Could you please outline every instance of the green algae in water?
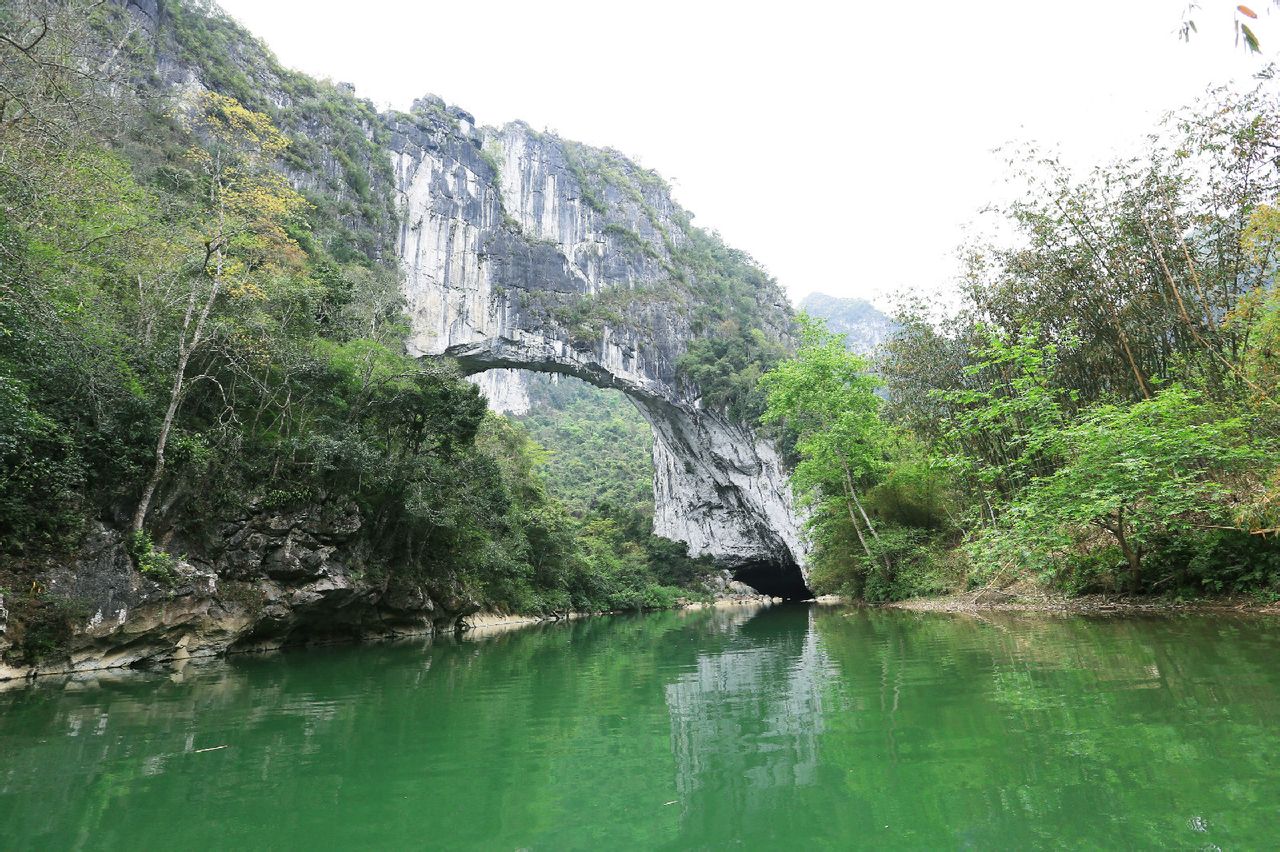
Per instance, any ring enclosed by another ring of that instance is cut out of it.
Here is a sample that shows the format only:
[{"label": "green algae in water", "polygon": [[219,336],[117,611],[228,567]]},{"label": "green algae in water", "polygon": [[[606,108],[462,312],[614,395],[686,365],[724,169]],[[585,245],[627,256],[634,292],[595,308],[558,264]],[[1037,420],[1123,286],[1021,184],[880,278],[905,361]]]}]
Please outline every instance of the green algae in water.
[{"label": "green algae in water", "polygon": [[68,688],[54,683],[0,694],[0,846],[6,849],[445,848],[473,849],[830,848],[1260,847],[1274,844],[1280,815],[1280,640],[1271,619],[1202,616],[1114,619],[944,615],[785,606],[761,610],[698,611],[595,619],[527,629],[475,641],[342,646],[188,667],[181,673],[104,677]]}]

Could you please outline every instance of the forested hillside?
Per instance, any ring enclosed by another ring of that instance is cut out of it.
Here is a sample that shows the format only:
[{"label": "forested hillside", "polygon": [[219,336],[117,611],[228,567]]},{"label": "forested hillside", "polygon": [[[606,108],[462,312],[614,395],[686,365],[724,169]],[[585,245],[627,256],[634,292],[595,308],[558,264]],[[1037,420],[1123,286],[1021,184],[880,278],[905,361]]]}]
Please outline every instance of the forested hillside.
[{"label": "forested hillside", "polygon": [[1271,601],[1280,596],[1280,386],[1280,291],[1276,290],[1280,176],[1280,97],[1269,72],[1252,90],[1215,89],[1156,128],[1146,155],[1076,174],[1039,150],[1025,150],[1014,164],[1026,193],[1002,212],[1004,238],[967,245],[960,279],[964,307],[947,317],[907,310],[873,364],[845,352],[839,337],[810,322],[797,358],[764,377],[768,422],[794,441],[800,459],[793,482],[812,509],[816,586],[877,600],[1029,579],[1072,592],[1113,590],[1190,595],[1247,592]]},{"label": "forested hillside", "polygon": [[530,411],[515,419],[541,449],[540,465],[547,492],[571,514],[601,550],[599,558],[614,558],[636,565],[636,570],[666,585],[688,588],[714,569],[710,558],[689,559],[684,545],[653,535],[653,437],[651,427],[622,392],[597,388],[572,378],[547,374],[529,374],[528,381]]},{"label": "forested hillside", "polygon": [[0,430],[0,594],[16,620],[46,625],[20,639],[20,652],[32,658],[63,639],[78,604],[30,579],[50,565],[68,564],[87,534],[126,533],[133,565],[161,587],[184,582],[193,564],[228,572],[239,542],[233,531],[271,517],[356,517],[340,534],[319,520],[319,555],[340,549],[343,570],[378,589],[409,579],[446,599],[536,612],[669,605],[680,592],[655,573],[649,551],[621,528],[631,521],[574,516],[545,487],[538,448],[518,425],[486,413],[483,398],[446,363],[409,358],[391,234],[395,215],[388,165],[376,144],[385,131],[371,105],[346,89],[281,69],[265,48],[210,5],[172,0],[127,9],[123,4],[26,0],[7,4],[0,16]]},{"label": "forested hillside", "polygon": [[570,377],[541,373],[527,373],[529,413],[516,418],[536,442],[546,450],[545,474],[548,491],[564,502],[575,514],[584,515],[595,512],[652,515],[652,430],[633,404],[619,391],[597,388]]}]

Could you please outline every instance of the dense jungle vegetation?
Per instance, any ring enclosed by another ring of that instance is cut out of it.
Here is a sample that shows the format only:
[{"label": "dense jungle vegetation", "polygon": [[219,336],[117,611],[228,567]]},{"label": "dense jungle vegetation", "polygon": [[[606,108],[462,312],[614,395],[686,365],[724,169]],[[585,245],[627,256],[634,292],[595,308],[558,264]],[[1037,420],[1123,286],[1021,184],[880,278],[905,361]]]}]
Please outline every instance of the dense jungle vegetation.
[{"label": "dense jungle vegetation", "polygon": [[[200,554],[217,545],[220,522],[247,512],[350,505],[359,509],[366,575],[395,573],[461,590],[490,607],[532,611],[650,607],[671,605],[697,571],[674,543],[652,539],[630,503],[584,513],[548,491],[543,452],[519,424],[488,414],[482,396],[447,365],[408,358],[389,224],[393,210],[388,165],[374,163],[378,127],[372,107],[343,89],[282,70],[265,50],[210,6],[165,0],[160,30],[146,33],[121,4],[26,0],[0,10],[0,548],[8,580],[25,593],[23,572],[73,551],[91,523],[130,530],[132,555],[143,571],[164,579],[174,554]],[[200,71],[209,88],[163,85],[155,78],[159,53]],[[260,90],[266,78],[283,93],[281,106]]]},{"label": "dense jungle vegetation", "polygon": [[851,354],[818,321],[807,320],[798,356],[763,377],[767,408],[763,420],[793,443],[798,460],[793,483],[810,510],[816,587],[877,601],[1029,579],[1070,592],[1119,591],[1184,595],[1249,593],[1267,601],[1280,598],[1280,292],[1276,286],[1280,225],[1280,101],[1271,71],[1252,90],[1216,89],[1154,130],[1143,155],[1076,174],[1052,156],[1030,147],[1010,157],[1010,170],[1026,191],[1000,212],[1002,237],[964,247],[960,309],[941,317],[922,304],[908,304],[896,318],[899,328],[870,361]]},{"label": "dense jungle vegetation", "polygon": [[[0,582],[16,582],[44,561],[72,553],[90,525],[128,529],[137,566],[162,579],[175,555],[214,549],[226,518],[310,506],[356,506],[362,522],[363,571],[460,588],[489,607],[539,611],[672,605],[709,566],[651,534],[647,429],[626,401],[571,383],[535,383],[542,403],[519,422],[486,413],[484,399],[447,364],[409,359],[391,234],[396,213],[377,113],[345,88],[290,72],[211,4],[165,0],[153,32],[114,2],[22,0],[0,10]],[[1157,128],[1144,155],[1078,175],[1037,149],[1021,150],[1009,161],[1026,194],[1003,210],[1002,238],[965,246],[960,309],[944,316],[912,303],[874,335],[892,334],[870,360],[847,351],[840,336],[804,320],[799,351],[787,357],[781,291],[748,257],[693,227],[667,242],[676,287],[693,304],[692,335],[677,368],[710,408],[762,420],[797,462],[792,482],[811,515],[815,587],[876,601],[1029,578],[1064,590],[1280,595],[1280,428],[1275,399],[1280,373],[1280,303],[1275,282],[1280,224],[1280,104],[1270,72],[1250,91],[1216,89]],[[608,183],[619,165],[580,153],[586,190]],[[195,69],[208,89],[159,77]]]}]

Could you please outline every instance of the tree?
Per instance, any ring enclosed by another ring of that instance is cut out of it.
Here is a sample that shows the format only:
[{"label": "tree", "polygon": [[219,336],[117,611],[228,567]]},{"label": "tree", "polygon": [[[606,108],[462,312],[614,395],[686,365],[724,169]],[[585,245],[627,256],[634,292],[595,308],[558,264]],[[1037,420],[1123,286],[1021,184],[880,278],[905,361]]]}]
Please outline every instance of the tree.
[{"label": "tree", "polygon": [[191,378],[188,373],[192,357],[210,342],[215,309],[229,302],[263,300],[278,275],[289,274],[303,263],[302,249],[284,228],[305,209],[306,202],[271,165],[289,144],[266,115],[248,110],[233,98],[210,92],[200,93],[192,107],[189,127],[198,144],[193,144],[186,154],[204,180],[204,190],[189,233],[198,245],[195,262],[183,274],[186,292],[174,346],[175,358],[167,406],[161,421],[152,468],[132,517],[131,530],[142,531],[154,494],[165,474],[166,452],[177,413],[192,381],[212,377],[207,373]]},{"label": "tree", "polygon": [[[946,437],[953,454],[953,464],[965,470],[975,480],[983,498],[988,516],[994,521],[993,500],[1014,496],[1036,476],[1051,473],[1058,461],[1060,431],[1068,421],[1068,406],[1074,402],[1075,394],[1058,386],[1055,375],[1060,363],[1059,345],[1044,342],[1037,327],[1026,328],[1015,334],[1005,334],[980,325],[973,330],[986,339],[969,351],[972,362],[961,369],[967,388],[935,391],[933,396],[942,403],[950,431]],[[1075,342],[1068,337],[1068,348]]]},{"label": "tree", "polygon": [[1128,566],[1130,587],[1136,591],[1141,588],[1143,559],[1153,546],[1175,534],[1233,525],[1232,479],[1268,458],[1262,447],[1251,444],[1244,420],[1227,415],[1176,384],[1133,406],[1101,405],[1092,410],[1062,433],[1064,464],[1053,474],[1036,479],[1016,501],[1010,513],[1014,534],[1048,546],[1091,525],[1114,539]]},{"label": "tree", "polygon": [[[77,141],[118,126],[121,116],[121,96],[131,70],[127,61],[140,35],[138,27],[122,6],[90,0],[11,0],[0,13],[0,138],[20,134],[29,148],[45,153],[75,147]],[[2,162],[0,171],[10,164]]]},{"label": "tree", "polygon": [[794,358],[784,361],[761,378],[760,385],[766,400],[762,422],[778,427],[793,437],[800,460],[792,476],[793,487],[810,504],[829,494],[840,494],[864,552],[871,557],[871,549],[862,530],[878,535],[858,496],[861,483],[873,477],[879,468],[880,400],[876,393],[878,382],[870,373],[867,361],[845,349],[842,336],[828,332],[820,321],[800,314],[801,341]]}]

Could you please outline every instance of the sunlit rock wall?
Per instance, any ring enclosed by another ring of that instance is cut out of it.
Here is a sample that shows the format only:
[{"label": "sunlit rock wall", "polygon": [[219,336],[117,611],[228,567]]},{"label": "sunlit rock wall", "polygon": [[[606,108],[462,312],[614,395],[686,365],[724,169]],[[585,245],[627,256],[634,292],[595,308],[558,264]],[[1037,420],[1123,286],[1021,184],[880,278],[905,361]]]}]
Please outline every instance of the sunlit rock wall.
[{"label": "sunlit rock wall", "polygon": [[580,184],[582,149],[514,122],[499,130],[477,129],[470,115],[425,98],[410,116],[392,120],[392,157],[401,217],[397,246],[405,274],[405,296],[412,323],[410,350],[419,355],[453,355],[469,373],[486,373],[479,381],[497,408],[518,412],[522,393],[514,368],[564,373],[629,394],[655,429],[655,533],[688,543],[693,555],[711,554],[745,575],[760,590],[787,596],[804,595],[805,548],[786,477],[775,449],[747,428],[701,406],[696,389],[680,383],[675,365],[691,337],[688,307],[672,288],[673,250],[687,237],[666,186],[622,160],[611,160],[615,182],[587,190]]}]

